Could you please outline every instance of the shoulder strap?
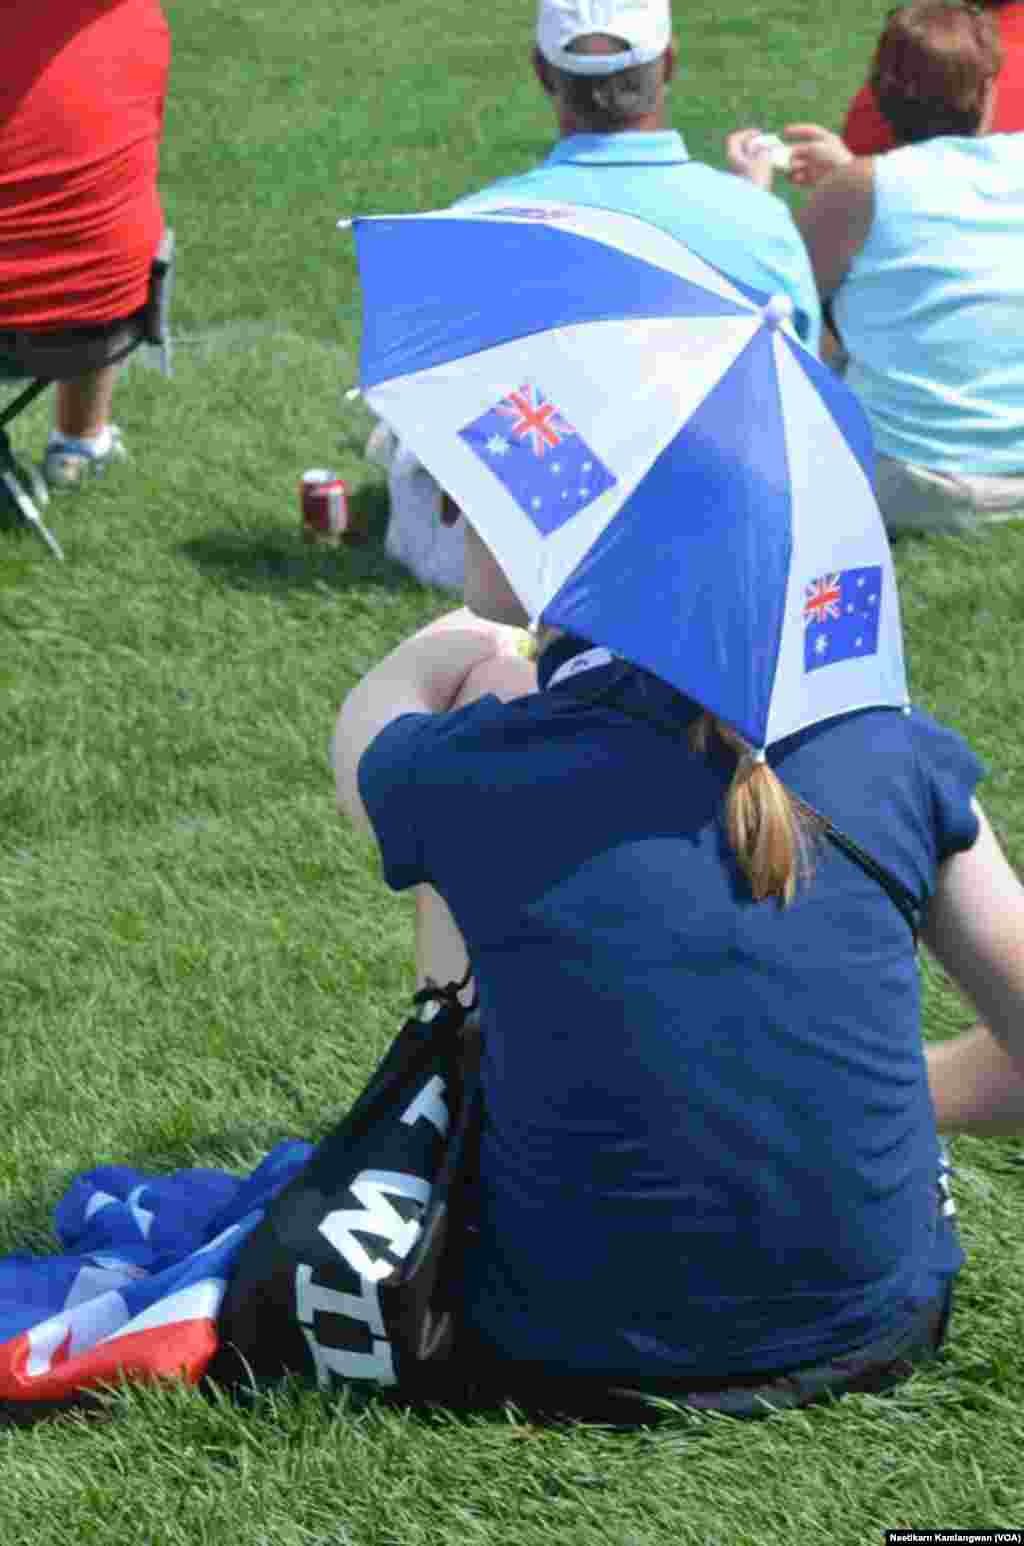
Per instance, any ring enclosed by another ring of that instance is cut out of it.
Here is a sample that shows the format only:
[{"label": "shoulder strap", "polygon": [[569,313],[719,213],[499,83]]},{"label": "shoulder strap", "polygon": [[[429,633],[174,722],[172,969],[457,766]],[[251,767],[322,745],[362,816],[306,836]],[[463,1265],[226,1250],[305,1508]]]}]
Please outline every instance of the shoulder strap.
[{"label": "shoulder strap", "polygon": [[918,945],[921,925],[922,903],[894,874],[881,864],[826,818],[816,812],[823,824],[823,833],[833,845],[846,855],[884,890],[905,919],[911,931],[915,949]]}]

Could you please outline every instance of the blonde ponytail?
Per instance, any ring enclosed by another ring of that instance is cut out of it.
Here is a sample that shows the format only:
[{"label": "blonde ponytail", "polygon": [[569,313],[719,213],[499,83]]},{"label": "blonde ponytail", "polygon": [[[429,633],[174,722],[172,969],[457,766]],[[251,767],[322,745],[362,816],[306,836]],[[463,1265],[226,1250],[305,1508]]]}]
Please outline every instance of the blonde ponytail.
[{"label": "blonde ponytail", "polygon": [[820,817],[787,790],[770,766],[739,734],[706,712],[690,728],[690,745],[696,751],[706,751],[713,733],[736,753],[737,763],[726,798],[726,831],[732,848],[758,902],[775,896],[781,905],[788,905],[796,894],[798,884],[811,878],[813,844],[823,827]]}]

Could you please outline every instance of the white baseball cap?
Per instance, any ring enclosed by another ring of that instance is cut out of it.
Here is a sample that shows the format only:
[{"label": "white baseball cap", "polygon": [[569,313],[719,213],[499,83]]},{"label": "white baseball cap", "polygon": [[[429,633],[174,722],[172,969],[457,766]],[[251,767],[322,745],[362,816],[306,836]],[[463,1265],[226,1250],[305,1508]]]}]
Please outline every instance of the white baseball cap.
[{"label": "white baseball cap", "polygon": [[[596,76],[612,74],[629,67],[648,63],[663,55],[671,40],[671,22],[669,0],[539,0],[536,40],[539,51],[552,66],[569,73]],[[585,55],[569,52],[568,48],[578,37],[599,33],[623,38],[629,50],[613,54]]]}]

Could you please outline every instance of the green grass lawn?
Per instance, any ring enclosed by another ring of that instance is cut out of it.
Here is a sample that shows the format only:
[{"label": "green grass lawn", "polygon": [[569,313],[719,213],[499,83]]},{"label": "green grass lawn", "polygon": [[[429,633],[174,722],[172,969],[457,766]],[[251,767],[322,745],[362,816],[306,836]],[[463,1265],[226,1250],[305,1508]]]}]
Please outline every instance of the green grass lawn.
[{"label": "green grass lawn", "polygon": [[[526,67],[533,6],[309,0],[299,11],[252,0],[164,0],[175,39],[162,188],[180,242],[175,379],[131,364],[116,401],[133,464],[53,511],[68,563],[57,565],[30,535],[0,533],[0,1251],[51,1247],[50,1209],[73,1173],[100,1162],[248,1167],[281,1136],[317,1136],[348,1101],[401,1019],[412,985],[410,902],[385,892],[373,852],[336,817],[326,749],[339,699],[372,661],[451,602],[417,585],[383,556],[384,488],[360,455],[369,420],[342,392],[355,379],[358,313],[351,240],[333,228],[338,215],[432,207],[538,158],[554,137],[551,117]],[[957,1195],[968,1258],[948,1355],[888,1399],[862,1398],[753,1425],[681,1415],[639,1434],[530,1424],[514,1411],[469,1419],[327,1402],[312,1390],[288,1387],[245,1410],[181,1389],[130,1391],[112,1398],[109,1420],[52,1419],[31,1430],[0,1430],[1,1546],[443,1546],[475,1542],[506,1546],[774,1546],[808,1540],[863,1546],[889,1526],[1024,1526],[1024,1155],[1018,1143],[959,1140]],[[1024,533],[1018,526],[976,541],[917,539],[897,545],[914,696],[969,737],[991,767],[983,798],[1013,857],[1024,858],[1022,780]],[[833,125],[860,77],[884,7],[784,0],[756,9],[735,0],[701,12],[677,3],[682,70],[672,112],[696,154],[719,163],[727,129],[811,117]],[[295,483],[304,466],[334,464],[371,520],[372,541],[361,549],[311,550],[300,542]],[[937,970],[926,965],[928,1035],[942,1037],[969,1018]],[[18,424],[18,447],[38,455],[46,432],[41,404]]]}]

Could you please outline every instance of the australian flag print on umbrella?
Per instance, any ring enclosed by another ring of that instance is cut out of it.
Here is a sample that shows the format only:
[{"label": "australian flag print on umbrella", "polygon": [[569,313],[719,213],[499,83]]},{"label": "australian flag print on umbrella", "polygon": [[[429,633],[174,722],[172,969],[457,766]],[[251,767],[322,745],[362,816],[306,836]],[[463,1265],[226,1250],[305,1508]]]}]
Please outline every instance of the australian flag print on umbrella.
[{"label": "australian flag print on umbrella", "polygon": [[818,577],[807,586],[804,608],[805,628],[804,671],[810,671],[860,656],[873,655],[877,652],[882,580],[881,566],[876,565]]},{"label": "australian flag print on umbrella", "polygon": [[459,432],[462,439],[491,471],[543,536],[549,534],[612,487],[616,480],[591,448],[536,385],[527,381],[504,397],[492,408]]},{"label": "australian flag print on umbrella", "polygon": [[897,592],[888,541],[873,493],[873,450],[866,418],[852,394],[797,338],[789,298],[743,291],[666,232],[634,217],[565,203],[504,207],[496,200],[415,216],[352,221],[363,290],[362,394],[462,508],[497,558],[532,620],[562,627],[655,672],[762,748],[813,723],[865,706],[905,707],[907,696]]}]

